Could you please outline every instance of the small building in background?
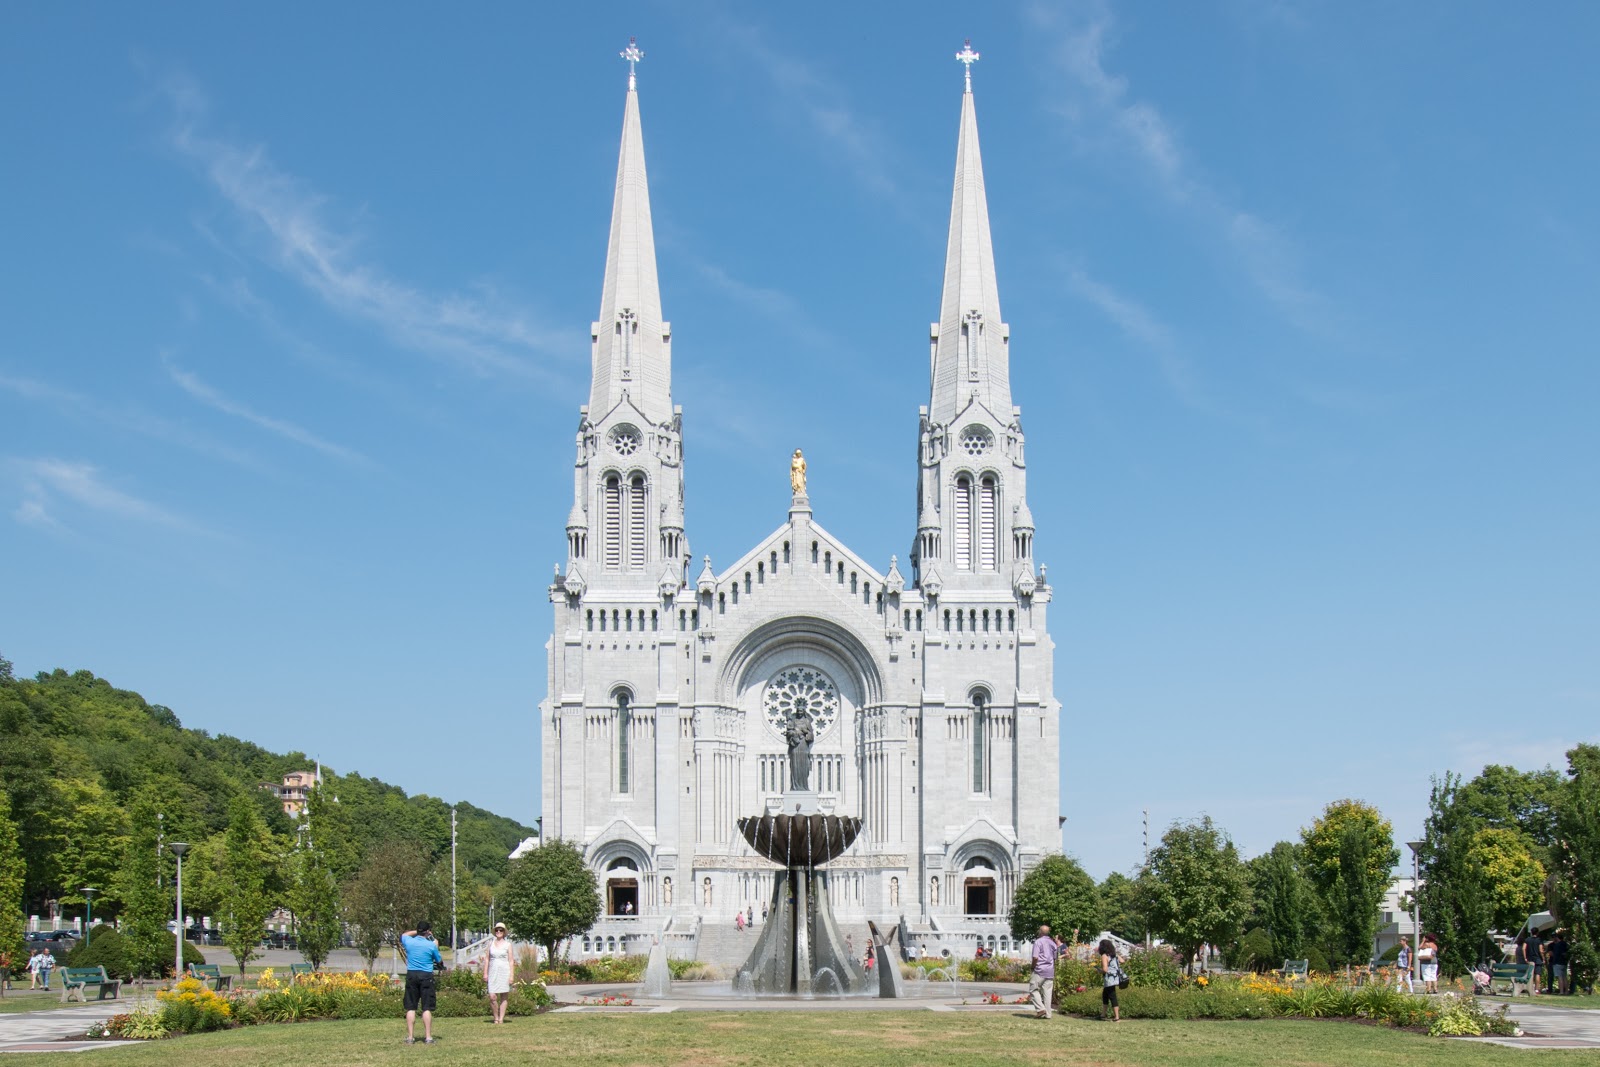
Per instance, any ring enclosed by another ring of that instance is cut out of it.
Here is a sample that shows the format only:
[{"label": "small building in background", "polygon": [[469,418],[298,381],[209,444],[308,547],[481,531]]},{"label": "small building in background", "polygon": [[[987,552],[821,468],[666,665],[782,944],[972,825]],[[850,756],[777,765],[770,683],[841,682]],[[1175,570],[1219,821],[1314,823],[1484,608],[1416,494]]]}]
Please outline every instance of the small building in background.
[{"label": "small building in background", "polygon": [[297,816],[303,811],[307,801],[309,790],[318,784],[320,780],[318,771],[312,770],[305,770],[292,772],[283,776],[281,783],[267,782],[260,783],[260,788],[275,793],[279,799],[286,815]]}]

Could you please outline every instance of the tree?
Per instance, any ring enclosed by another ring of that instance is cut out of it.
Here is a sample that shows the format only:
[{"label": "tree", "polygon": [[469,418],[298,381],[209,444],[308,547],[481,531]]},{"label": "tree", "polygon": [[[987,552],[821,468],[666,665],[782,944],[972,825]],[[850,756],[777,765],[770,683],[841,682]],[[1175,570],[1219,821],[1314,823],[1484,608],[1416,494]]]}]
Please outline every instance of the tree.
[{"label": "tree", "polygon": [[430,865],[420,848],[396,839],[372,849],[361,869],[345,888],[346,918],[357,927],[356,946],[366,959],[370,968],[384,944],[398,945],[400,934],[440,911],[436,881],[431,876]]},{"label": "tree", "polygon": [[320,970],[341,937],[339,887],[325,842],[334,832],[321,787],[313,787],[308,793],[305,810],[306,820],[299,848],[294,852],[288,904],[295,917],[297,943],[301,953],[314,969]]},{"label": "tree", "polygon": [[1305,874],[1316,889],[1329,922],[1337,962],[1368,960],[1372,954],[1383,899],[1392,880],[1392,871],[1399,858],[1390,824],[1374,806],[1348,799],[1330,803],[1312,826],[1302,832]]},{"label": "tree", "polygon": [[[23,900],[26,872],[15,824],[12,820],[10,799],[0,790],[0,972],[6,971],[26,960],[27,950],[24,937]],[[4,974],[0,973],[0,988],[3,993]]]},{"label": "tree", "polygon": [[1441,974],[1457,976],[1484,954],[1492,922],[1490,904],[1482,891],[1484,880],[1471,844],[1483,823],[1462,804],[1455,803],[1464,783],[1459,775],[1447,772],[1442,779],[1434,778],[1418,863],[1421,882],[1418,900],[1422,928],[1439,938]]},{"label": "tree", "polygon": [[1303,959],[1307,947],[1318,927],[1318,905],[1312,888],[1301,869],[1301,849],[1291,842],[1278,842],[1266,853],[1251,861],[1250,866],[1257,916],[1270,942],[1270,952],[1265,958],[1280,960]]},{"label": "tree", "polygon": [[1101,905],[1097,886],[1076,860],[1061,854],[1052,854],[1047,856],[1025,876],[1015,892],[1010,917],[1011,936],[1021,939],[1034,937],[1040,924],[1049,924],[1054,932],[1063,937],[1072,936],[1074,941],[1097,934],[1101,929]]},{"label": "tree", "polygon": [[149,795],[140,795],[129,809],[131,828],[117,882],[117,892],[123,904],[119,924],[124,943],[123,956],[130,974],[137,976],[159,976],[173,963],[172,940],[167,931],[167,920],[172,917],[172,902],[164,881],[158,855],[157,804]]},{"label": "tree", "polygon": [[1214,825],[1209,815],[1196,822],[1176,823],[1164,834],[1159,846],[1151,852],[1141,897],[1153,931],[1171,944],[1188,962],[1204,944],[1223,945],[1233,942],[1252,906],[1248,872],[1229,836]]},{"label": "tree", "polygon": [[1470,863],[1481,878],[1480,891],[1488,903],[1490,923],[1497,929],[1507,931],[1519,930],[1529,915],[1543,908],[1546,872],[1542,863],[1534,857],[1526,837],[1518,828],[1490,828],[1477,830],[1469,844]]},{"label": "tree", "polygon": [[1556,910],[1562,924],[1568,928],[1571,942],[1571,974],[1575,984],[1593,985],[1600,970],[1600,745],[1580,744],[1567,753],[1568,775],[1556,800],[1557,840],[1555,851]]},{"label": "tree", "polygon": [[107,908],[117,902],[116,877],[126,847],[126,818],[115,798],[98,780],[68,778],[51,781],[50,786],[53,794],[48,825],[48,858],[62,905],[87,906],[81,888],[90,887],[100,892],[97,901]]},{"label": "tree", "polygon": [[1489,765],[1460,789],[1456,802],[1463,805],[1468,813],[1489,828],[1519,830],[1532,843],[1536,858],[1544,862],[1555,843],[1556,804],[1562,788],[1562,775],[1548,767],[1534,772],[1522,772],[1508,766]]},{"label": "tree", "polygon": [[545,945],[548,960],[554,961],[559,942],[587,931],[601,915],[601,902],[594,874],[584,862],[581,850],[571,842],[554,839],[512,861],[499,887],[497,916],[506,922],[510,933],[517,938]]},{"label": "tree", "polygon": [[1130,941],[1142,941],[1147,935],[1147,923],[1141,909],[1139,883],[1120,872],[1113,872],[1098,886],[1104,927]]},{"label": "tree", "polygon": [[230,819],[223,841],[219,900],[223,942],[234,957],[242,975],[248,962],[260,955],[266,920],[275,908],[269,889],[269,878],[275,859],[268,832],[251,797],[239,794],[230,805]]}]

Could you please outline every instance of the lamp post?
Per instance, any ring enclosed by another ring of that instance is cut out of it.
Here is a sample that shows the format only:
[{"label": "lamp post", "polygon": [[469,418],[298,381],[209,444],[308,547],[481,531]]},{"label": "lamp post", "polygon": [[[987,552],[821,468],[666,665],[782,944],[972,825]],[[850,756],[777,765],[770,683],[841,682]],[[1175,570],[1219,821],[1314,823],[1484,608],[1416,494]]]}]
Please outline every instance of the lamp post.
[{"label": "lamp post", "polygon": [[91,887],[80,888],[80,893],[85,897],[86,907],[84,938],[86,946],[91,943],[92,921],[92,897],[98,890]]},{"label": "lamp post", "polygon": [[177,858],[176,889],[176,939],[174,982],[181,980],[184,971],[183,956],[184,932],[182,896],[182,859],[189,846],[186,842],[174,842],[169,846]]},{"label": "lamp post", "polygon": [[1413,886],[1411,894],[1413,929],[1413,944],[1411,957],[1412,979],[1417,982],[1421,976],[1421,966],[1419,958],[1421,945],[1421,931],[1419,919],[1420,879],[1419,874],[1420,853],[1426,841],[1408,841],[1407,845],[1413,855]]}]

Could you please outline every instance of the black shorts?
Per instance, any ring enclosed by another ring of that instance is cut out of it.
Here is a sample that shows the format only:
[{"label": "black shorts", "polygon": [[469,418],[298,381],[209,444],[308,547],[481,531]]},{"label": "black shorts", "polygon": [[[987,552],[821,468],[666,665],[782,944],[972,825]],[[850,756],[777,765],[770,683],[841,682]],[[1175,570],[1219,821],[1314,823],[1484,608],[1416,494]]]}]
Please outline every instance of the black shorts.
[{"label": "black shorts", "polygon": [[1102,997],[1102,1002],[1103,1006],[1118,1007],[1118,992],[1119,986],[1115,984],[1103,986]]},{"label": "black shorts", "polygon": [[409,1011],[418,1011],[431,1012],[435,1010],[436,1003],[435,984],[435,975],[433,971],[417,971],[407,970],[404,994],[404,1010]]}]

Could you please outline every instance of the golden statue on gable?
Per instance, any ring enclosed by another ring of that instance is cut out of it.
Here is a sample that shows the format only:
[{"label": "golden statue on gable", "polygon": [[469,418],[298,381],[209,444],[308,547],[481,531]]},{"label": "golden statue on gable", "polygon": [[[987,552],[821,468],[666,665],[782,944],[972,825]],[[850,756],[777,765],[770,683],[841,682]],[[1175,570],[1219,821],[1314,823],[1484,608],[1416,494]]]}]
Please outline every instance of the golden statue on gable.
[{"label": "golden statue on gable", "polygon": [[797,496],[805,496],[807,486],[807,464],[800,449],[795,449],[793,456],[790,471],[791,486],[793,493]]}]

